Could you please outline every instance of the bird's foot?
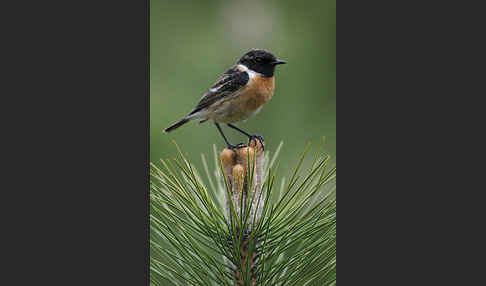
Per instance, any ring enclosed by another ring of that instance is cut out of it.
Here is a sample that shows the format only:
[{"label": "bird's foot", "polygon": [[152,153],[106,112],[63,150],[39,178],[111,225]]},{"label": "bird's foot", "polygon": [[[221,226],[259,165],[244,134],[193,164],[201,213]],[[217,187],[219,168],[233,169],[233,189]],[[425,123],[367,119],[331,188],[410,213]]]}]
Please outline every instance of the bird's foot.
[{"label": "bird's foot", "polygon": [[263,151],[264,149],[264,140],[262,136],[256,135],[252,135],[250,136],[249,137],[249,141],[248,145],[250,145],[252,140],[258,140],[262,146]]},{"label": "bird's foot", "polygon": [[243,143],[240,143],[236,145],[229,144],[228,143],[227,148],[233,151],[235,151],[237,149],[242,148],[247,146]]}]

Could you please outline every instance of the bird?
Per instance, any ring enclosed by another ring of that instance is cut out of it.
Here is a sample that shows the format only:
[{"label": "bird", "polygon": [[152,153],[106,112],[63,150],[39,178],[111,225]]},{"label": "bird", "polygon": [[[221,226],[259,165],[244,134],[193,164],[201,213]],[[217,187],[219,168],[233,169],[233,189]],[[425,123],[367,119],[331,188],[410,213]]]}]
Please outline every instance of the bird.
[{"label": "bird", "polygon": [[167,133],[172,131],[193,120],[197,120],[201,123],[212,120],[228,147],[233,150],[241,144],[232,145],[223,132],[221,128],[220,124],[224,124],[248,136],[249,140],[258,139],[263,147],[263,138],[258,135],[251,134],[237,127],[233,123],[245,121],[260,111],[264,104],[268,102],[273,96],[275,85],[274,71],[277,65],[288,63],[276,57],[272,52],[261,49],[252,49],[244,54],[236,63],[223,73],[202,97],[196,106],[187,115],[164,130]]}]

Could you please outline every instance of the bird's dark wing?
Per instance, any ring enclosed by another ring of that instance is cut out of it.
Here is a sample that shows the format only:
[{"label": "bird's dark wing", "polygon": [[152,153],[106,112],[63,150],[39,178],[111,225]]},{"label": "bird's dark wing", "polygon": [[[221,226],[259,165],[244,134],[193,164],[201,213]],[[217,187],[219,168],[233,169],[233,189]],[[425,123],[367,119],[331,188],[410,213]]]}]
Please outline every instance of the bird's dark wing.
[{"label": "bird's dark wing", "polygon": [[201,99],[197,106],[191,111],[190,115],[195,113],[211,105],[219,100],[231,95],[232,95],[248,83],[249,79],[249,74],[245,71],[241,71],[234,66],[233,66],[224,73]]}]

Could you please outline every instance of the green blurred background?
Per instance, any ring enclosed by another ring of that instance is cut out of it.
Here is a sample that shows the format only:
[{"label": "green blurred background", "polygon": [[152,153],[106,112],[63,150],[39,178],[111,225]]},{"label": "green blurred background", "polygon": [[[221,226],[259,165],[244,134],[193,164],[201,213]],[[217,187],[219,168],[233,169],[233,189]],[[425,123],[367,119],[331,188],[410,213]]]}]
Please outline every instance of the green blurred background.
[{"label": "green blurred background", "polygon": [[[257,115],[245,122],[236,124],[243,129],[264,136],[267,150],[274,152],[280,141],[285,142],[279,158],[281,164],[280,171],[287,175],[290,170],[285,166],[294,166],[300,154],[309,140],[318,145],[323,136],[327,137],[325,151],[331,154],[335,163],[336,146],[336,0],[312,1],[259,1],[255,0],[237,1],[214,1],[186,0],[174,1],[150,0],[150,161],[155,162],[162,158],[174,158],[177,149],[170,139],[175,139],[184,152],[188,153],[195,166],[201,170],[201,152],[212,156],[212,145],[216,144],[219,150],[225,147],[224,141],[213,124],[209,122],[202,124],[191,122],[167,135],[161,131],[190,111],[222,72],[231,66],[246,52],[253,48],[262,48],[274,52],[277,57],[287,60],[289,64],[278,66],[275,75],[275,95]],[[223,130],[233,144],[248,141],[243,135],[223,125]]]}]

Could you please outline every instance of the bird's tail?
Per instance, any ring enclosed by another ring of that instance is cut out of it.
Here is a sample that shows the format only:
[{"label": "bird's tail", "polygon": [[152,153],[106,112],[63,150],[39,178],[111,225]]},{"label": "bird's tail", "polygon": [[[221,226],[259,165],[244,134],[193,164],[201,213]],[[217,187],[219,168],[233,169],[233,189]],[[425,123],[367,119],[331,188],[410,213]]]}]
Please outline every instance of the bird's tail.
[{"label": "bird's tail", "polygon": [[184,117],[184,118],[173,124],[163,131],[167,133],[170,132],[178,128],[191,120],[190,118]]}]

